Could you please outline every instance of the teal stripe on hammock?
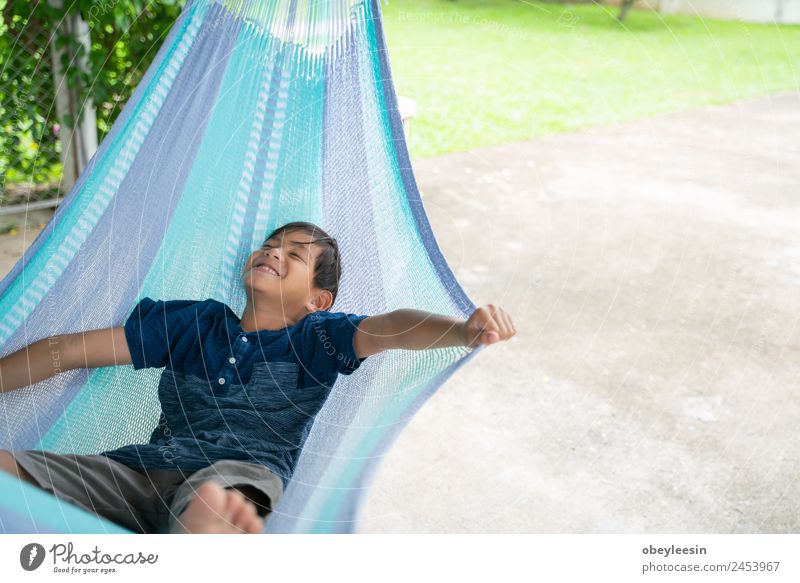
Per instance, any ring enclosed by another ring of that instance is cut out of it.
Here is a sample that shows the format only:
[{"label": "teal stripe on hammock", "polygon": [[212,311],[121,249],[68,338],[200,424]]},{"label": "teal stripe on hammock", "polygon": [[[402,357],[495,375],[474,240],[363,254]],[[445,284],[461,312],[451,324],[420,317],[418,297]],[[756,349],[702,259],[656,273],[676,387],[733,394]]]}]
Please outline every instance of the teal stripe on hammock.
[{"label": "teal stripe on hammock", "polygon": [[[88,454],[115,448],[129,443],[144,442],[148,440],[154,420],[158,418],[160,407],[155,390],[147,390],[131,395],[125,387],[157,387],[159,371],[151,370],[134,371],[131,366],[121,367],[106,367],[92,370],[86,382],[49,430],[40,439],[34,448],[49,451]],[[164,265],[164,250],[169,248],[171,238],[185,245],[186,238],[170,227],[159,252],[155,257],[149,274],[145,280],[143,296],[150,295],[155,298],[161,298],[158,284],[161,276],[167,280],[163,272],[153,275],[154,266]],[[206,14],[206,4],[199,8],[187,22],[187,34],[176,45],[176,53],[185,56]],[[110,417],[102,413],[128,409],[124,404],[132,398],[138,399],[135,414],[139,419],[122,418],[115,424],[110,422]],[[86,440],[84,428],[103,440],[99,443]],[[154,77],[152,94],[164,83],[160,75]],[[164,59],[163,69],[178,71],[180,65],[166,63],[170,59]],[[114,157],[111,151],[104,160],[113,161]],[[80,204],[71,205],[70,210],[80,210]],[[137,119],[141,116],[134,113],[130,119]],[[95,431],[97,427],[104,427],[102,432]],[[148,286],[148,281],[154,281],[156,285]],[[174,217],[181,216],[177,208]],[[179,284],[182,277],[174,277]],[[146,95],[141,102],[149,101]],[[128,133],[122,132],[120,140]]]},{"label": "teal stripe on hammock", "polygon": [[[274,64],[272,59],[263,60],[259,58],[262,52],[269,51],[268,42],[266,47],[263,37],[245,28],[241,33],[242,43],[238,43],[234,49],[237,81],[246,83],[254,74],[260,81],[257,90],[248,91],[255,99],[248,100],[243,111],[250,112],[244,118],[245,124],[240,123],[236,133],[242,132],[241,141],[245,146],[244,157],[229,166],[234,172],[240,169],[240,179],[234,197],[223,197],[232,211],[229,216],[229,223],[224,242],[220,247],[223,251],[219,269],[214,272],[222,274],[216,281],[215,297],[225,299],[238,296],[238,301],[228,303],[244,304],[244,294],[237,287],[238,270],[244,251],[241,247],[245,236],[246,223],[252,224],[252,220],[247,211],[251,200],[258,197],[259,168],[258,159],[264,132],[269,130],[269,102],[274,76]],[[207,138],[212,141],[223,140],[230,130],[223,125],[216,126]],[[236,124],[235,109],[230,122]],[[236,84],[237,92],[241,85]],[[260,72],[253,73],[254,68]]]},{"label": "teal stripe on hammock", "polygon": [[[257,55],[256,65],[263,67],[257,86],[251,92],[259,97],[249,110],[254,112],[248,119],[247,135],[239,140],[247,145],[244,161],[230,167],[242,169],[236,193],[231,196],[235,210],[225,246],[223,277],[218,280],[215,296],[226,299],[235,312],[242,313],[246,299],[240,276],[245,260],[254,249],[260,246],[270,230],[282,223],[300,219],[313,221],[319,214],[315,192],[319,190],[319,160],[314,148],[306,149],[300,157],[302,169],[295,171],[297,152],[291,150],[289,131],[313,131],[319,122],[311,118],[292,118],[299,105],[309,100],[318,99],[320,79],[305,79],[302,71],[296,70],[299,63],[291,49],[277,44],[272,37],[247,29],[244,34],[249,37],[250,55]],[[251,231],[247,233],[245,219],[250,219],[253,214],[255,218]],[[219,126],[220,135],[230,134],[230,128]],[[246,49],[242,49],[242,63],[247,64]],[[252,71],[242,71],[244,78],[252,78]],[[306,127],[297,123],[306,122]]]},{"label": "teal stripe on hammock", "polygon": [[[358,51],[361,82],[362,112],[365,125],[366,150],[373,203],[373,212],[377,234],[386,239],[377,245],[380,255],[387,305],[391,309],[402,307],[424,309],[438,313],[460,316],[459,311],[448,298],[419,233],[406,196],[395,153],[389,120],[379,83],[380,67],[377,51]],[[350,490],[351,485],[360,482],[376,448],[385,438],[387,429],[406,417],[430,383],[426,370],[439,370],[448,366],[462,355],[459,349],[446,349],[417,355],[416,366],[407,368],[403,375],[396,369],[375,385],[394,387],[376,406],[376,401],[364,399],[355,418],[346,431],[337,453],[347,455],[346,461],[328,465],[322,483],[336,485],[335,489],[319,488],[307,506],[318,519],[314,526],[314,532],[333,532],[347,502],[361,495],[359,490]],[[393,283],[399,281],[392,269],[414,268],[415,285],[400,286]],[[371,37],[365,44],[374,48],[374,24],[370,18],[365,34]],[[363,429],[365,425],[374,427],[364,436]],[[437,300],[432,307],[431,299]]]},{"label": "teal stripe on hammock", "polygon": [[[460,359],[454,361],[433,378],[428,380],[424,386],[416,392],[416,397],[405,404],[407,405],[400,418],[412,418],[425,403],[439,388],[445,382],[462,366],[477,355],[482,348],[478,348]],[[356,523],[359,518],[359,512],[363,506],[363,500],[366,495],[366,488],[372,482],[376,469],[376,464],[370,464],[365,471],[360,471],[354,486],[356,493],[352,502],[354,506],[350,509],[353,519]],[[393,427],[385,429],[376,435],[373,448],[369,453],[365,452],[362,457],[378,457],[382,458],[408,423],[403,422],[398,430]]]},{"label": "teal stripe on hammock", "polygon": [[[379,143],[386,132],[381,130],[380,119],[376,112],[380,107],[376,93],[370,90],[371,77],[369,67],[365,60],[370,58],[366,51],[356,48],[354,52],[358,56],[359,86],[353,90],[359,92],[361,107],[361,116],[352,123],[363,123],[364,151],[367,164],[364,170],[368,177],[370,204],[376,239],[375,248],[379,255],[381,287],[384,291],[386,306],[391,309],[405,305],[410,307],[408,291],[413,291],[397,287],[397,273],[393,271],[392,266],[401,268],[408,263],[407,247],[406,242],[400,235],[401,227],[405,222],[400,208],[386,206],[387,194],[392,191],[391,176],[380,159],[380,154],[385,153],[386,143]],[[346,489],[340,489],[339,475],[343,470],[343,461],[338,458],[327,464],[320,478],[320,485],[335,485],[335,487],[318,487],[309,498],[305,506],[305,512],[309,515],[331,520],[338,515],[338,510],[352,494]],[[360,399],[353,424],[344,429],[342,445],[336,455],[349,454],[348,448],[344,445],[348,440],[348,436],[363,430],[352,426],[361,424],[356,421],[368,403],[366,399]],[[319,521],[312,526],[315,532],[331,532],[335,530],[335,523]],[[367,46],[361,31],[355,46],[360,47]],[[369,21],[361,6],[359,17],[361,22]],[[399,258],[399,262],[391,263]]]},{"label": "teal stripe on hammock", "polygon": [[[73,202],[59,217],[59,221],[50,237],[26,267],[25,276],[16,278],[0,299],[0,344],[4,344],[41,301],[56,279],[62,275],[86,238],[109,204],[154,120],[153,108],[162,103],[199,28],[201,18],[196,18],[196,13],[185,20],[181,40],[161,64],[159,75],[155,76],[152,85],[153,89],[140,101],[117,140],[102,159]],[[87,200],[86,209],[82,208],[81,200]]]},{"label": "teal stripe on hammock", "polygon": [[[257,152],[256,164],[263,170],[259,173],[257,188],[254,192],[257,208],[253,236],[258,242],[257,247],[262,242],[270,226],[277,226],[277,217],[280,205],[282,183],[278,163],[284,148],[284,134],[286,130],[290,80],[292,74],[291,59],[287,57],[289,47],[281,47],[275,51],[275,44],[270,38],[269,45],[269,59],[274,65],[272,76],[272,84],[267,88],[270,107],[266,113],[268,124],[264,129],[261,136],[261,146]],[[249,254],[254,249],[243,249],[242,254]],[[242,291],[241,298],[245,297]]]},{"label": "teal stripe on hammock", "polygon": [[[326,476],[325,483],[336,483],[336,488],[332,489],[324,505],[319,506],[314,515],[316,519],[311,533],[325,533],[334,531],[330,528],[337,524],[342,509],[348,499],[359,494],[353,488],[369,464],[373,463],[371,457],[376,448],[384,438],[387,430],[404,418],[405,414],[416,400],[418,395],[428,386],[431,381],[423,378],[419,383],[408,385],[396,384],[397,395],[387,398],[378,409],[375,417],[367,420],[356,417],[338,447],[337,454],[343,457],[347,454],[346,459],[338,462],[335,468],[336,474],[335,481]],[[363,428],[364,423],[372,424],[372,429],[364,433]],[[360,433],[356,434],[352,427],[362,426]]]},{"label": "teal stripe on hammock", "polygon": [[[254,226],[250,238],[250,247],[254,249],[261,244],[264,231],[269,227],[269,200],[261,191],[262,178],[257,171],[265,131],[271,135],[275,116],[274,108],[270,106],[270,100],[274,99],[273,78],[275,74],[275,47],[272,39],[262,33],[257,36],[258,55],[259,63],[264,63],[264,69],[260,76],[258,89],[259,99],[254,112],[252,126],[250,130],[248,151],[238,193],[240,204],[247,208],[251,195],[257,202]],[[232,308],[240,314],[246,300],[242,289],[236,292],[237,299]],[[237,267],[243,261],[237,261],[233,267]],[[248,250],[242,250],[243,255]]]},{"label": "teal stripe on hammock", "polygon": [[[367,307],[375,313],[386,310],[385,288],[393,283],[384,279],[380,253],[384,246],[396,244],[380,227],[381,221],[376,221],[374,216],[383,216],[382,198],[390,192],[371,182],[369,165],[370,131],[375,131],[364,124],[362,105],[364,83],[357,56],[364,48],[363,38],[350,30],[331,51],[328,73],[332,74],[325,90],[331,92],[326,97],[326,132],[333,132],[325,135],[326,171],[326,192],[337,197],[358,196],[358,206],[347,200],[325,200],[328,222],[340,224],[340,236],[348,237],[359,231],[351,224],[354,220],[362,225],[363,238],[341,241],[341,246],[351,248],[353,263],[345,263],[345,271],[358,274],[349,276],[359,295],[348,292],[346,300],[352,306]],[[289,527],[295,532],[312,532],[316,528],[326,532],[336,531],[335,525],[319,524],[319,517],[324,517],[326,510],[338,504],[338,499],[350,496],[333,477],[338,475],[349,453],[348,448],[331,450],[324,442],[331,438],[337,443],[352,429],[351,420],[363,403],[363,399],[349,391],[358,387],[352,376],[346,380],[341,377],[332,390],[340,394],[333,396],[331,405],[325,407],[316,423],[328,423],[330,427],[317,428],[315,437],[310,443],[319,449],[304,456],[307,471],[302,477],[317,484],[316,488],[303,488],[304,493],[308,492],[303,501],[302,521],[297,521]],[[355,29],[365,25],[366,19],[361,6],[350,24]],[[341,131],[343,125],[353,127],[349,141],[342,139]],[[341,156],[344,148],[353,151],[351,158]],[[367,263],[356,264],[357,258],[363,258]],[[356,250],[357,246],[368,246],[368,249]],[[378,273],[366,272],[374,267]],[[372,366],[371,370],[379,371],[379,367]]]},{"label": "teal stripe on hammock", "polygon": [[[270,228],[292,221],[301,220],[322,225],[322,143],[320,138],[323,126],[324,62],[307,58],[305,48],[290,46],[284,62],[286,86],[279,89],[279,100],[286,101],[282,113],[282,147],[272,151],[268,162],[275,165],[275,180],[270,190],[266,183],[261,202],[264,206],[270,205]],[[253,242],[261,245],[268,229],[260,229],[260,238]]]},{"label": "teal stripe on hammock", "polygon": [[[407,289],[400,289],[394,282],[398,279],[389,266],[396,265],[401,268],[408,263],[408,256],[403,257],[405,242],[399,235],[401,225],[405,222],[402,216],[402,209],[386,207],[386,193],[396,190],[396,185],[390,185],[391,175],[380,161],[380,154],[385,153],[386,143],[380,143],[381,138],[385,137],[386,127],[381,131],[381,121],[376,111],[381,107],[377,94],[370,90],[370,68],[366,61],[369,57],[364,50],[355,49],[355,53],[358,57],[359,83],[358,89],[362,115],[352,123],[363,123],[364,148],[367,165],[365,170],[368,180],[373,219],[377,239],[375,247],[379,254],[380,274],[388,308],[408,305]],[[306,502],[305,513],[314,516],[318,516],[324,520],[333,520],[338,514],[338,510],[353,494],[346,489],[340,489],[341,484],[337,477],[343,470],[343,461],[338,458],[326,465],[319,483],[335,485],[331,488],[323,487],[316,489]],[[347,446],[348,436],[361,431],[352,427],[361,424],[356,421],[345,430],[342,445],[336,454],[351,454]],[[329,532],[335,530],[335,523],[316,522],[313,528],[318,532]],[[362,415],[367,399],[361,399],[355,419]],[[356,47],[368,46],[360,33]],[[393,257],[402,259],[397,263],[392,263]],[[366,20],[363,12],[359,15],[362,21]]]},{"label": "teal stripe on hammock", "polygon": [[[242,27],[229,59],[219,95],[174,220],[170,226],[162,253],[164,262],[189,266],[184,274],[164,272],[153,274],[152,284],[156,286],[166,281],[169,285],[163,289],[164,297],[181,298],[191,294],[191,299],[205,299],[213,297],[230,305],[234,310],[245,301],[239,278],[239,249],[244,231],[251,219],[246,211],[253,197],[252,186],[256,171],[254,160],[257,153],[259,131],[258,116],[267,99],[262,88],[253,88],[254,78],[260,85],[262,78],[270,76],[271,63],[262,72],[256,71],[252,55],[262,49],[258,38],[246,27]],[[190,241],[186,241],[185,233],[195,233]]]},{"label": "teal stripe on hammock", "polygon": [[[95,368],[90,374],[89,379],[47,432],[42,437],[33,449],[63,453],[87,455],[109,450],[126,444],[147,442],[152,431],[153,419],[157,419],[160,411],[160,404],[155,391],[138,391],[131,393],[130,387],[142,387],[157,386],[160,370],[152,369],[136,371],[129,366]],[[136,400],[137,408],[132,412],[125,404],[132,399]],[[128,411],[129,415],[114,415],[121,411]]]},{"label": "teal stripe on hammock", "polygon": [[[86,511],[64,500],[58,498],[33,485],[20,480],[0,470],[0,491],[2,495],[3,512],[0,525],[5,533],[76,533],[131,534],[131,532],[111,522]],[[9,520],[8,513],[13,513]]]},{"label": "teal stripe on hammock", "polygon": [[[303,509],[304,517],[316,516],[331,504],[331,499],[336,497],[338,493],[336,489],[325,487],[328,483],[336,483],[330,481],[330,476],[334,475],[339,471],[340,461],[336,459],[322,462],[311,461],[318,467],[323,469],[319,480],[321,486],[313,491],[304,502]],[[379,202],[374,195],[376,187],[380,189],[371,179],[366,182],[371,185],[367,193],[370,197],[370,205],[373,215],[383,210],[375,207],[380,207]],[[365,156],[369,157],[370,142],[368,132],[364,131],[364,140]],[[359,80],[358,87],[353,87],[351,91],[357,91],[361,96],[365,87],[363,81]],[[386,278],[382,271],[379,275],[382,280],[378,287],[386,289],[387,285]],[[379,240],[375,246],[379,253],[384,246],[383,242]],[[363,123],[363,119],[359,115],[357,119],[353,119],[352,123]],[[365,19],[363,12],[359,11],[359,21],[363,23]],[[364,170],[372,179],[369,163]],[[294,525],[295,532],[302,530],[299,522]],[[326,56],[331,59],[336,59],[333,52]],[[376,235],[382,235],[381,230],[376,228]],[[390,246],[395,242],[390,238],[388,242]],[[355,54],[359,54],[363,51],[354,49]],[[351,266],[350,269],[358,269],[358,266]],[[325,455],[315,452],[311,455]],[[381,223],[375,219],[374,224]],[[337,386],[341,390],[341,385]],[[329,62],[328,66],[332,66]]]}]

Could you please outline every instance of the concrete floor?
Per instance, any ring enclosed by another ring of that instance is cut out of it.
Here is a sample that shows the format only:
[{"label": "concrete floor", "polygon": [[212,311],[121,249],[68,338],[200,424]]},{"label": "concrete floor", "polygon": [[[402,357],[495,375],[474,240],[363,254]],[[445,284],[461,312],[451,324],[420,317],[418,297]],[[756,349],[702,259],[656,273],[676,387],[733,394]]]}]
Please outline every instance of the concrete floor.
[{"label": "concrete floor", "polygon": [[499,304],[513,316],[518,340],[490,347],[459,370],[418,413],[382,462],[361,515],[360,532],[455,533],[800,533],[800,225],[800,92],[528,142],[505,145],[414,163],[423,199],[441,247],[474,302]]},{"label": "concrete floor", "polygon": [[[449,533],[800,533],[800,393],[800,333],[800,92],[422,161],[414,163],[428,214],[442,249],[474,302],[499,304],[512,315],[518,332],[514,340],[488,348],[460,370],[423,406],[382,462],[362,512],[358,532]],[[0,270],[6,274],[38,231],[0,237]]]}]

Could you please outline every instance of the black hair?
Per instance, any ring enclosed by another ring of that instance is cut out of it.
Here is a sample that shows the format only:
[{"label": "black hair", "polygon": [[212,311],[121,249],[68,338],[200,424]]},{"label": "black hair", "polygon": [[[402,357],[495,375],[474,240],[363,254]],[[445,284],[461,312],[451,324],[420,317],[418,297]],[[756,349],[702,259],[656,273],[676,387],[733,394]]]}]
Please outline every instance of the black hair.
[{"label": "black hair", "polygon": [[314,268],[313,285],[319,289],[330,291],[333,298],[332,305],[336,301],[342,269],[339,249],[337,241],[317,225],[307,222],[297,221],[285,224],[270,233],[265,242],[274,237],[291,232],[303,232],[315,238],[307,244],[317,244],[323,248],[315,263]]}]

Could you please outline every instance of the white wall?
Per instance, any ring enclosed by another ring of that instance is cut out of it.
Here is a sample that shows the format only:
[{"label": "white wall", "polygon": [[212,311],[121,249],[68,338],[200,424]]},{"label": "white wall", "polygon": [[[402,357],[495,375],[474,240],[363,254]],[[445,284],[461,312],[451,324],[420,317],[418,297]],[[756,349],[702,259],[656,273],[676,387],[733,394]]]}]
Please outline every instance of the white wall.
[{"label": "white wall", "polygon": [[747,21],[754,22],[774,22],[800,24],[800,0],[660,0],[660,8],[663,13],[695,14],[715,18]]}]

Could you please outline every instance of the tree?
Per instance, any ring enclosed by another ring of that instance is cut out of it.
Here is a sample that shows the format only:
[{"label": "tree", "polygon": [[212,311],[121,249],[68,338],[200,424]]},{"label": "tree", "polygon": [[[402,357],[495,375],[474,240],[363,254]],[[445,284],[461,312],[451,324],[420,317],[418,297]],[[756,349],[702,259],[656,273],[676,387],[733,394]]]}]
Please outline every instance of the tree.
[{"label": "tree", "polygon": [[[59,120],[61,148],[62,175],[60,185],[61,192],[68,193],[97,149],[97,132],[95,107],[91,92],[87,91],[80,83],[70,85],[67,76],[70,67],[75,67],[80,78],[92,75],[88,59],[92,48],[89,27],[80,14],[66,14],[55,26],[66,37],[72,37],[76,42],[67,46],[73,50],[54,42],[49,48],[53,64],[53,77],[56,112]],[[47,0],[52,7],[63,10],[63,0]]]},{"label": "tree", "polygon": [[[179,15],[185,0],[69,0],[65,2],[30,2],[26,0],[0,0],[0,56],[0,126],[3,130],[0,158],[0,191],[8,174],[16,178],[21,174],[35,180],[44,179],[37,165],[47,158],[45,149],[58,160],[53,132],[57,125],[73,128],[82,121],[87,108],[78,107],[74,116],[67,110],[62,121],[56,119],[56,85],[53,78],[60,74],[79,105],[92,101],[96,106],[96,124],[99,141],[104,137],[145,72],[172,25]],[[37,164],[20,168],[21,161],[26,159],[16,151],[31,144],[37,146]],[[88,27],[88,33],[74,25],[81,21]],[[46,83],[41,82],[43,75],[48,77]]]},{"label": "tree", "polygon": [[621,4],[620,11],[618,18],[619,22],[623,22],[628,12],[633,5],[636,0],[621,0]]}]

